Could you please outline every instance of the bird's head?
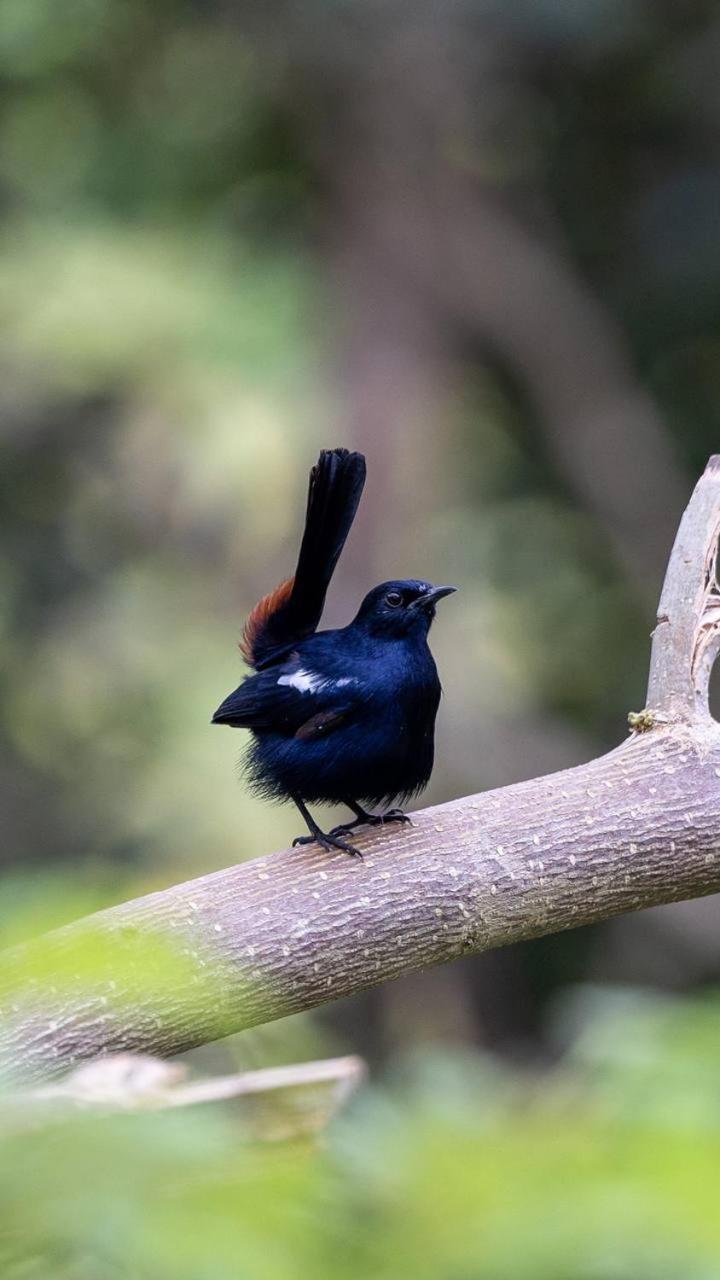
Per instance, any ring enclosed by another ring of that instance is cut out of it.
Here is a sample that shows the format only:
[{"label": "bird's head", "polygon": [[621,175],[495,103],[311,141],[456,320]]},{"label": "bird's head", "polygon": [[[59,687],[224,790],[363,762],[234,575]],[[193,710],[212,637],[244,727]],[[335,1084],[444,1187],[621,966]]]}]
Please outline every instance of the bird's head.
[{"label": "bird's head", "polygon": [[364,598],[354,624],[361,625],[372,635],[399,638],[414,635],[426,635],[434,617],[436,602],[458,590],[453,586],[437,586],[422,580],[393,580],[381,584],[369,592]]}]

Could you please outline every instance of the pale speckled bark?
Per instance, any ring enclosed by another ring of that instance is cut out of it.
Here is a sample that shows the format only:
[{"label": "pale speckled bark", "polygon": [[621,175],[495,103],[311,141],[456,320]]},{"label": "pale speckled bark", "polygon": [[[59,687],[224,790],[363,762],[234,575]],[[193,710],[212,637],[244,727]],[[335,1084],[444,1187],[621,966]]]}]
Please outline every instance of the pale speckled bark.
[{"label": "pale speckled bark", "polygon": [[[695,552],[680,535],[671,559],[663,599],[671,599],[667,628],[672,642],[653,649],[653,662],[662,662],[666,685],[651,675],[658,716],[612,753],[577,768],[419,812],[412,828],[390,828],[358,837],[366,857],[362,863],[310,847],[273,854],[108,910],[4,957],[0,978],[0,1070],[27,1079],[52,1074],[99,1053],[128,1049],[169,1055],[226,1034],[343,996],[409,972],[509,943],[606,919],[619,913],[720,891],[720,727],[705,713],[708,662],[693,680],[693,700],[664,695],[682,687],[677,665],[694,665],[699,643],[686,627],[689,608],[712,644],[716,619],[709,619],[705,594],[720,501],[717,463],[714,459],[694,493],[683,527],[695,529]],[[147,938],[168,939],[179,963],[161,963],[158,980],[148,966]],[[93,974],[72,972],[85,937],[101,958]]]},{"label": "pale speckled bark", "polygon": [[647,707],[659,712],[664,720],[699,724],[710,719],[708,704],[709,676],[720,646],[720,592],[717,579],[718,539],[720,535],[720,455],[715,455],[709,461],[683,516],[673,548],[657,614],[657,625],[653,637],[647,700]]}]

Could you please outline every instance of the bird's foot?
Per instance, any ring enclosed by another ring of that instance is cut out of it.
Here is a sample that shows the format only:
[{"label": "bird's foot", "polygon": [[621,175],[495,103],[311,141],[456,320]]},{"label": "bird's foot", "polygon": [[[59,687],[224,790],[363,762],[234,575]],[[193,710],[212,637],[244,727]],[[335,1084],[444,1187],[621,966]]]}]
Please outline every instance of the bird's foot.
[{"label": "bird's foot", "polygon": [[413,825],[410,817],[403,811],[399,808],[394,808],[381,815],[374,815],[374,823],[398,822],[402,824]]},{"label": "bird's foot", "polygon": [[374,826],[381,826],[389,822],[397,822],[412,825],[410,817],[397,807],[381,814],[364,813],[353,821],[345,824],[341,824],[331,829],[330,835],[334,837],[346,834],[363,825]]},{"label": "bird's foot", "polygon": [[338,849],[353,857],[362,860],[363,856],[360,850],[351,845],[338,836],[337,832],[345,828],[336,828],[328,833],[318,831],[317,833],[299,836],[293,839],[292,843],[293,847],[316,843],[326,850]]}]

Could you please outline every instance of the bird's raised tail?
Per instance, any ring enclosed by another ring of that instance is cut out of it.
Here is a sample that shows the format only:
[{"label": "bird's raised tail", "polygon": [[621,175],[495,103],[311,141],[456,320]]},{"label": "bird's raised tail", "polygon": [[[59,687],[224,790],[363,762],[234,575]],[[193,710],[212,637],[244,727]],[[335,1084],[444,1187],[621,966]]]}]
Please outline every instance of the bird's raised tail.
[{"label": "bird's raised tail", "polygon": [[362,454],[340,448],[322,452],[310,475],[305,527],[295,574],[266,596],[254,607],[245,626],[240,646],[244,658],[253,668],[262,669],[293,645],[314,632],[319,624],[329,583],[353,522],[365,482],[366,471],[365,460]]}]

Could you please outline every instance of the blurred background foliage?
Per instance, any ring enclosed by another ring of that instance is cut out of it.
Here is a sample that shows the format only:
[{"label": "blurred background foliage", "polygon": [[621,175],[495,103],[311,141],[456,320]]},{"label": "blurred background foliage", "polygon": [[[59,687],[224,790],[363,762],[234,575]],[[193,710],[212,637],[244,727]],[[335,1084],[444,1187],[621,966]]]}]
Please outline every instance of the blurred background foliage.
[{"label": "blurred background foliage", "polygon": [[304,1142],[250,1147],[231,1105],[97,1119],[81,1118],[4,1140],[0,1176],[0,1264],[3,1276],[44,1280],[197,1280],[251,1276],[261,1280],[358,1280],[362,1277],[526,1277],[530,1280],[672,1280],[716,1277],[720,1232],[716,1203],[719,1132],[717,1002],[585,989],[568,993],[555,1012],[555,1029],[564,1050],[563,1068],[534,1079],[479,1053],[441,1051],[398,1058],[381,1087],[373,1084],[359,1095],[319,1149]]},{"label": "blurred background foliage", "polygon": [[[432,801],[581,762],[621,738],[627,711],[642,706],[651,626],[667,553],[692,483],[720,439],[720,168],[720,8],[709,0],[445,0],[310,0],[303,5],[202,0],[0,0],[0,785],[1,933],[6,942],[112,901],[284,845],[297,829],[292,813],[254,801],[237,782],[239,737],[209,728],[209,714],[243,673],[234,642],[252,602],[293,566],[308,469],[319,447],[346,442],[369,456],[367,495],[328,605],[329,624],[346,620],[369,585],[399,573],[459,582],[463,590],[437,621],[433,641],[445,687]],[[375,1083],[320,1155],[249,1158],[217,1116],[118,1122],[4,1151],[0,1175],[13,1274],[42,1277],[424,1274],[436,1276],[720,1276],[720,1252],[708,1190],[717,1176],[717,1006],[690,996],[720,976],[716,901],[708,899],[461,963],[200,1054],[201,1064],[266,1062],[354,1048],[372,1059]],[[581,1037],[556,1042],[552,1014],[571,983]],[[627,983],[676,992],[669,1006],[622,993]],[[588,983],[614,983],[613,1017]]]}]

